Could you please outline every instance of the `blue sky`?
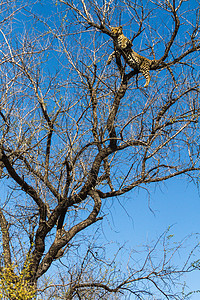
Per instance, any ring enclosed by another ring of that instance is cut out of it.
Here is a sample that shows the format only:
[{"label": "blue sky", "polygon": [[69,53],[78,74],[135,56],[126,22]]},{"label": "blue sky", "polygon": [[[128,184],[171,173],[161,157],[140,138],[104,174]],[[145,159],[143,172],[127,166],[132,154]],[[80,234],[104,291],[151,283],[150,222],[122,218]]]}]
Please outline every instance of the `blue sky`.
[{"label": "blue sky", "polygon": [[[141,246],[147,245],[150,241],[155,240],[170,226],[172,226],[169,233],[174,235],[173,240],[177,242],[182,240],[183,238],[192,233],[198,233],[200,228],[200,218],[199,214],[200,210],[200,198],[197,186],[193,183],[189,183],[182,178],[177,178],[165,182],[155,187],[150,188],[150,194],[141,189],[138,193],[133,191],[125,198],[115,199],[112,208],[111,227],[109,224],[105,232],[105,236],[109,239],[122,244],[126,242],[126,248],[131,250],[132,249],[139,250]],[[187,283],[191,290],[196,290],[200,289],[200,276],[199,272],[195,272],[187,275],[182,279],[188,282]],[[180,255],[187,255],[190,249],[188,243],[187,246]],[[198,293],[192,295],[191,299],[196,300],[200,299],[200,294]],[[195,259],[199,259],[198,255]]]}]

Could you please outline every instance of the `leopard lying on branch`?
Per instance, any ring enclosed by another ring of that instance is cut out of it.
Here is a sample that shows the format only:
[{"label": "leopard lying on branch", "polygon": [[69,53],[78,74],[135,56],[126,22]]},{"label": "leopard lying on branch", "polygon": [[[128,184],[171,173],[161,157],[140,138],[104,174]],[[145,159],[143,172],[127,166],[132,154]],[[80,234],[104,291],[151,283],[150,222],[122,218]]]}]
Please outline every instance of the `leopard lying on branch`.
[{"label": "leopard lying on branch", "polygon": [[107,65],[111,63],[112,59],[116,56],[116,52],[118,52],[123,56],[124,60],[129,66],[135,70],[137,70],[142,73],[146,80],[144,87],[148,87],[151,78],[149,73],[151,65],[156,62],[153,60],[151,60],[140,55],[133,51],[131,47],[132,47],[132,42],[126,37],[124,35],[122,31],[122,26],[118,26],[120,27],[111,27],[111,32],[112,32],[115,51],[109,56],[107,63]]}]

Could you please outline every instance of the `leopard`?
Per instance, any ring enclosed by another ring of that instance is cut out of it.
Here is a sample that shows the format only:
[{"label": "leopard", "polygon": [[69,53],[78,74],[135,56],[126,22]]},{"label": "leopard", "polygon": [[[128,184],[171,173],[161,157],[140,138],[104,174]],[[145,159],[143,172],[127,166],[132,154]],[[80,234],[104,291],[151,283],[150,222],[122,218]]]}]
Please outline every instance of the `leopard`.
[{"label": "leopard", "polygon": [[133,45],[131,40],[128,39],[123,33],[122,25],[118,27],[111,27],[111,35],[113,39],[114,47],[115,51],[111,53],[108,59],[107,64],[108,65],[111,63],[112,59],[116,56],[116,52],[120,54],[124,59],[125,63],[126,63],[133,69],[139,71],[137,72],[141,72],[146,80],[146,82],[144,86],[145,88],[149,85],[151,77],[150,76],[150,70],[151,66],[155,61],[147,58],[135,52],[132,48]]}]

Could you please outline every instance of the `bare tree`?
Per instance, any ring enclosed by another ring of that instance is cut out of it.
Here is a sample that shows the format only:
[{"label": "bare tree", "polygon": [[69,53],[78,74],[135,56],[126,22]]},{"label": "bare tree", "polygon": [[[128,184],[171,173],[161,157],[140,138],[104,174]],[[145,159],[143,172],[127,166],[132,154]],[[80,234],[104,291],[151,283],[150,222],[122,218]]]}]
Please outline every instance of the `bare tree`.
[{"label": "bare tree", "polygon": [[[173,243],[169,240],[173,238],[168,228],[159,238],[155,243],[151,243],[142,249],[143,254],[134,250],[130,255],[126,274],[123,267],[120,263],[120,252],[123,248],[116,253],[108,260],[106,259],[105,246],[101,247],[97,247],[92,244],[78,255],[78,251],[74,247],[66,253],[66,260],[62,259],[64,267],[59,267],[57,274],[58,280],[54,280],[53,283],[49,283],[48,279],[43,280],[41,292],[46,295],[46,299],[140,299],[161,299],[166,299],[188,299],[193,293],[187,291],[187,286],[181,285],[180,279],[182,275],[197,269],[199,262],[192,263],[192,256],[199,246],[192,248],[182,265],[177,268],[174,263],[185,251],[184,246],[188,243],[195,242],[196,236],[189,236],[179,243]],[[70,258],[72,257],[72,250],[76,255],[76,263],[73,264]],[[65,264],[70,265],[67,268]]]},{"label": "bare tree", "polygon": [[[194,5],[187,1],[180,0],[150,1],[144,5],[139,1],[70,1],[61,0],[55,4],[50,2],[47,17],[39,15],[37,3],[14,8],[7,3],[2,2],[1,43],[1,86],[0,123],[1,129],[0,164],[2,185],[6,186],[7,199],[1,198],[0,222],[2,234],[3,250],[2,263],[5,268],[15,259],[23,269],[24,262],[30,260],[30,269],[25,279],[35,287],[40,278],[47,272],[54,262],[65,254],[70,246],[81,232],[103,218],[102,204],[106,199],[124,195],[135,188],[182,175],[194,178],[199,176],[199,141],[198,123],[200,112],[198,100],[199,96],[198,58],[200,49],[198,0]],[[83,276],[76,272],[72,274],[66,299],[92,299],[91,292],[96,288],[108,298],[125,289],[137,299],[143,299],[145,292],[152,297],[152,292],[137,287],[137,282],[146,281],[153,284],[159,294],[168,299],[179,299],[177,295],[172,293],[168,285],[160,284],[170,277],[176,271],[169,268],[170,261],[164,259],[159,271],[153,267],[146,270],[146,262],[141,270],[131,270],[128,277],[111,286],[109,282]],[[150,85],[147,89],[142,88],[144,79],[137,68],[131,69],[119,54],[109,67],[107,61],[109,54],[113,52],[113,34],[110,27],[122,25],[125,34],[132,42],[135,51],[152,60]],[[180,272],[192,271],[184,266]],[[167,24],[158,21],[163,16]],[[26,246],[19,240],[23,238]],[[148,262],[152,260],[148,254]],[[81,277],[78,282],[76,276]]]}]

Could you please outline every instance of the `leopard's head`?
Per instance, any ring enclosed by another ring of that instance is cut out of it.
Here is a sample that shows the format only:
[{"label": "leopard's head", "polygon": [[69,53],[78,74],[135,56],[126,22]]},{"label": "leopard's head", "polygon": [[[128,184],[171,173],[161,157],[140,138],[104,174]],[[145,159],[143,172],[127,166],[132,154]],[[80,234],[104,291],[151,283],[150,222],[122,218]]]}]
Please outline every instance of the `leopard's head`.
[{"label": "leopard's head", "polygon": [[118,26],[120,27],[111,27],[111,31],[114,36],[118,36],[124,33],[122,31],[122,26]]}]

